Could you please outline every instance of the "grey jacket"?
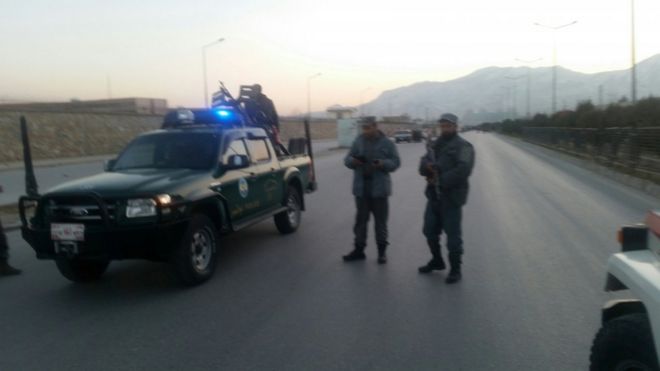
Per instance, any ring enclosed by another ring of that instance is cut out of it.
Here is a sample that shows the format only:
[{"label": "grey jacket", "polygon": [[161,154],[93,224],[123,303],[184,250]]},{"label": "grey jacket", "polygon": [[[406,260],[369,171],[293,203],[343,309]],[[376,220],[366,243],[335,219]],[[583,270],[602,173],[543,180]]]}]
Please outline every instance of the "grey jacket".
[{"label": "grey jacket", "polygon": [[[421,175],[426,177],[433,176],[428,171],[427,166],[432,164],[439,173],[439,186],[441,197],[451,202],[457,206],[462,206],[466,203],[469,189],[468,179],[472,172],[475,160],[475,152],[473,147],[469,142],[457,135],[452,140],[446,140],[439,138],[430,145],[429,151],[433,153],[428,153],[421,158],[419,171]],[[427,197],[431,200],[435,200],[437,193],[434,186],[428,185],[426,191]]]},{"label": "grey jacket", "polygon": [[[353,195],[357,197],[365,197],[365,183],[370,184],[371,188],[366,193],[372,198],[389,197],[392,192],[392,187],[390,174],[400,167],[400,160],[396,145],[381,132],[379,132],[379,136],[372,140],[370,140],[361,135],[355,140],[349,152],[344,160],[345,167],[354,170],[353,185]],[[358,158],[362,160],[366,160],[366,164],[355,167],[352,163],[354,158]],[[383,169],[376,169],[372,164],[374,160],[380,160],[383,165]]]}]

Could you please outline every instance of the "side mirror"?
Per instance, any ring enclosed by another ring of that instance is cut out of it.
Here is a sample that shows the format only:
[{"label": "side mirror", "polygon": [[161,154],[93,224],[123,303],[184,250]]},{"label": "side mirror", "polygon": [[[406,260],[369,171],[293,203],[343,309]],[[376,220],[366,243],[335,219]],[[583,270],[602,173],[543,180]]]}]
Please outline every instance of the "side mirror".
[{"label": "side mirror", "polygon": [[241,169],[246,168],[250,166],[250,160],[248,156],[244,155],[230,155],[225,164],[221,163],[216,168],[213,173],[213,178],[218,178],[224,175],[226,171]]},{"label": "side mirror", "polygon": [[246,168],[250,166],[250,161],[247,155],[231,155],[228,159],[227,163],[223,165],[224,169],[227,170],[233,170]]},{"label": "side mirror", "polygon": [[115,159],[109,159],[111,160],[106,160],[104,163],[104,171],[112,171],[112,169],[116,163],[118,161]]}]

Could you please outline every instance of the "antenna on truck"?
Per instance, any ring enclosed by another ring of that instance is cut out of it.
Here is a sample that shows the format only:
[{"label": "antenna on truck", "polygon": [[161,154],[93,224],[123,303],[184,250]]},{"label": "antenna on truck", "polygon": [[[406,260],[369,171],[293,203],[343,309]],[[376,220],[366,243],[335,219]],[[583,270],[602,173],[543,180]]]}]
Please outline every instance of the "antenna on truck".
[{"label": "antenna on truck", "polygon": [[20,124],[21,134],[23,149],[23,156],[25,171],[25,182],[26,194],[31,197],[39,197],[38,186],[35,175],[33,165],[30,145],[29,140],[28,130],[27,123],[25,116],[20,116]]}]

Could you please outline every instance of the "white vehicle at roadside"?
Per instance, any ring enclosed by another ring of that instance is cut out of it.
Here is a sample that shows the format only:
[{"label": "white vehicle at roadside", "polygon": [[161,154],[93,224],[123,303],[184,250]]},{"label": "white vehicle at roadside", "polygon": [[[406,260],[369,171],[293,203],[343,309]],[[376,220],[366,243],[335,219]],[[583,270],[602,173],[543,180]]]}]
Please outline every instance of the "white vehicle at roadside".
[{"label": "white vehicle at roadside", "polygon": [[612,255],[608,262],[608,271],[606,291],[630,290],[635,299],[609,301],[602,310],[602,326],[594,339],[591,351],[591,371],[660,370],[658,359],[660,352],[660,211],[650,212],[644,224],[623,227],[619,233],[619,240],[622,246],[622,252]]},{"label": "white vehicle at roadside", "polygon": [[413,141],[413,137],[412,132],[411,130],[400,130],[396,132],[395,131],[394,138],[396,143],[405,142],[410,143]]}]

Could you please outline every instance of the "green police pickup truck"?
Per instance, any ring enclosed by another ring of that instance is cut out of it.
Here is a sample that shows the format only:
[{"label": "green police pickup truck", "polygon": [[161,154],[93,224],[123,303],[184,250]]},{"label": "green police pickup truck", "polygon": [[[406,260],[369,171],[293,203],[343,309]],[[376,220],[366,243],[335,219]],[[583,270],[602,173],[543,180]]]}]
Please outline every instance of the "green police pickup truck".
[{"label": "green police pickup truck", "polygon": [[298,154],[293,154],[271,138],[263,128],[238,125],[230,119],[238,112],[211,109],[178,111],[168,115],[162,129],[138,136],[113,160],[107,162],[105,172],[62,184],[37,197],[21,197],[19,204],[22,222],[22,235],[35,251],[38,259],[54,260],[62,275],[75,282],[95,281],[105,272],[111,260],[132,259],[145,259],[170,262],[177,277],[186,285],[200,284],[211,277],[216,267],[216,256],[221,245],[220,236],[246,227],[271,217],[280,233],[292,233],[300,226],[305,194],[316,190],[311,153],[308,146],[297,144]]}]

